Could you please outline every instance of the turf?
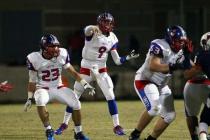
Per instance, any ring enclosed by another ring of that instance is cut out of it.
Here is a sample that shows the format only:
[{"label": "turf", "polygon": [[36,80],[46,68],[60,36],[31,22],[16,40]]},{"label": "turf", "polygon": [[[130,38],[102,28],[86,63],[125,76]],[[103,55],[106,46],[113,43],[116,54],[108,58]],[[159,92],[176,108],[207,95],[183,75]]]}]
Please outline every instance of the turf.
[{"label": "turf", "polygon": [[[140,114],[143,109],[143,104],[139,101],[118,101],[118,105],[121,125],[123,126],[127,135],[123,136],[118,136],[114,135],[113,131],[112,120],[109,114],[106,102],[82,102],[82,107],[83,129],[88,136],[91,140],[127,140],[130,133],[135,126],[138,120]],[[23,112],[23,104],[13,104],[11,105],[1,105],[0,120],[0,140],[42,140],[46,139],[45,136],[44,129],[38,116],[35,105],[33,105],[29,112]],[[158,140],[188,140],[190,139],[185,121],[183,102],[182,100],[175,101],[175,106],[177,114],[176,119],[166,130],[161,136]],[[65,109],[64,105],[54,103],[52,104],[48,104],[47,108],[50,113],[50,119],[52,127],[55,129],[57,128],[63,119],[63,114]],[[56,140],[73,140],[73,125],[72,120],[68,129],[60,136],[55,136]],[[155,120],[143,131],[141,139],[147,136],[151,131],[154,124]]]}]

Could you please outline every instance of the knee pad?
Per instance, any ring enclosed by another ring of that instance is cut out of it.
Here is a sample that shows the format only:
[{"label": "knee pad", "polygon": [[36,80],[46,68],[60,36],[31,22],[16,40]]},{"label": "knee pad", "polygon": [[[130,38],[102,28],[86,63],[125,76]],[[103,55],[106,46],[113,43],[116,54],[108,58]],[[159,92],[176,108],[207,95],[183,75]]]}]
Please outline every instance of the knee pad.
[{"label": "knee pad", "polygon": [[47,90],[45,89],[39,89],[35,91],[34,95],[35,101],[37,106],[45,106],[49,101],[49,95]]},{"label": "knee pad", "polygon": [[80,110],[81,108],[81,104],[79,100],[75,101],[75,102],[72,107],[73,110]]},{"label": "knee pad", "polygon": [[113,93],[113,88],[111,88],[103,90],[104,95],[107,101],[112,100],[116,99],[115,98],[114,91]]},{"label": "knee pad", "polygon": [[163,116],[162,116],[165,122],[169,124],[175,119],[176,115],[176,113],[174,112],[171,112],[167,113]]},{"label": "knee pad", "polygon": [[151,116],[155,116],[159,115],[160,111],[160,106],[155,106],[151,108],[148,112],[149,115]]}]

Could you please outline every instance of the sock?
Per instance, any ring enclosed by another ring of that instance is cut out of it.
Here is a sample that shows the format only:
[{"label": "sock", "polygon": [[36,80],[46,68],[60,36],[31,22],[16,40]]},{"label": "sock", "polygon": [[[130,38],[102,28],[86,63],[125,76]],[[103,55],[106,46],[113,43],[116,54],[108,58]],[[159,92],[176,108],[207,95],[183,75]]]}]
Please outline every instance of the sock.
[{"label": "sock", "polygon": [[45,126],[45,128],[46,130],[51,129],[52,129],[51,125],[47,125],[49,126]]},{"label": "sock", "polygon": [[64,123],[68,125],[70,118],[71,120],[72,113],[65,112],[63,122]]},{"label": "sock", "polygon": [[149,135],[146,140],[156,140],[156,138],[154,138],[150,135]]},{"label": "sock", "polygon": [[119,118],[118,114],[114,114],[116,115],[112,115],[113,123],[115,128],[118,124],[119,126]]},{"label": "sock", "polygon": [[135,128],[132,132],[131,135],[132,137],[136,137],[135,138],[140,136],[140,131]]},{"label": "sock", "polygon": [[63,123],[65,123],[67,126],[72,115],[73,109],[71,107],[67,106],[66,109],[64,116]]},{"label": "sock", "polygon": [[82,126],[81,125],[79,126],[75,126],[74,130],[76,134],[82,131]]},{"label": "sock", "polygon": [[204,133],[200,133],[199,136],[199,140],[207,140],[207,135],[204,131]]},{"label": "sock", "polygon": [[117,105],[115,100],[109,100],[108,103],[109,111],[111,115],[119,114],[118,113]]}]

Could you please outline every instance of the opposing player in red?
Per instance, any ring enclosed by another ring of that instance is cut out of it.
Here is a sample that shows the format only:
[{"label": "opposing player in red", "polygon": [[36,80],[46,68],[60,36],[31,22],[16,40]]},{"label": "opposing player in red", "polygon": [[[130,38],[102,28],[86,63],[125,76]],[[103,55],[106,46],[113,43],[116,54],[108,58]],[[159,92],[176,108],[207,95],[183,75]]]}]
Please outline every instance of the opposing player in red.
[{"label": "opposing player in red", "polygon": [[[209,62],[210,56],[210,32],[204,33],[200,40],[200,44],[201,48],[195,57],[195,63],[190,70],[186,70],[184,74],[187,79],[189,79],[185,85],[184,90],[184,95],[186,120],[191,137],[191,140],[207,140],[208,128],[210,125],[210,79],[209,81],[210,75],[210,60]],[[198,115],[200,111],[202,104],[205,106],[203,107],[200,115],[200,119],[198,119]]]},{"label": "opposing player in red", "polygon": [[62,69],[64,69],[74,77],[81,85],[84,89],[88,90],[90,94],[94,94],[94,88],[87,83],[80,75],[80,74],[76,72],[70,62],[69,56],[66,49],[60,47],[60,43],[54,35],[50,34],[45,34],[41,39],[40,45],[41,47],[40,51],[30,53],[27,57],[27,64],[29,72],[28,94],[28,98],[23,110],[27,111],[31,106],[31,101],[34,96],[37,108],[37,111],[46,131],[47,140],[54,140],[54,132],[50,123],[49,118],[49,114],[46,108],[47,103],[53,100],[57,100],[59,102],[69,106],[74,110],[74,116],[75,114],[74,121],[75,125],[74,132],[74,139],[79,140],[89,140],[82,132],[81,119],[81,112],[80,114],[81,105],[75,92],[74,92],[69,88],[64,86],[61,79]]},{"label": "opposing player in red", "polygon": [[[106,64],[108,57],[109,51],[114,61],[118,65],[122,64],[127,61],[138,57],[139,55],[132,51],[128,56],[120,57],[117,51],[118,45],[118,40],[115,34],[112,32],[114,27],[114,20],[113,16],[109,13],[103,13],[98,16],[97,21],[97,25],[92,25],[86,26],[84,30],[85,38],[85,44],[82,53],[83,60],[82,58],[81,64],[80,73],[85,80],[89,83],[92,81],[97,81],[97,83],[101,89],[105,97],[108,104],[108,108],[113,121],[114,128],[113,130],[116,135],[123,135],[125,134],[122,127],[120,125],[117,105],[115,99],[113,88],[113,83],[108,73]],[[72,109],[68,106],[65,113],[63,122],[59,128],[54,132],[59,135],[67,128],[69,120],[72,114]],[[75,93],[80,97],[84,91],[84,89],[79,82],[75,82],[74,89]]]}]

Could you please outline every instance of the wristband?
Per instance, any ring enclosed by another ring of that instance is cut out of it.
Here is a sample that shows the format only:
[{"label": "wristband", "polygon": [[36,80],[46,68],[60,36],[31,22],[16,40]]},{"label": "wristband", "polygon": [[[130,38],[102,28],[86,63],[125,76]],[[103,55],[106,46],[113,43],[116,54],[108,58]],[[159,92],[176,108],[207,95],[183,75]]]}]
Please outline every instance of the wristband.
[{"label": "wristband", "polygon": [[88,84],[83,78],[80,82],[83,86],[83,87],[87,85]]}]

